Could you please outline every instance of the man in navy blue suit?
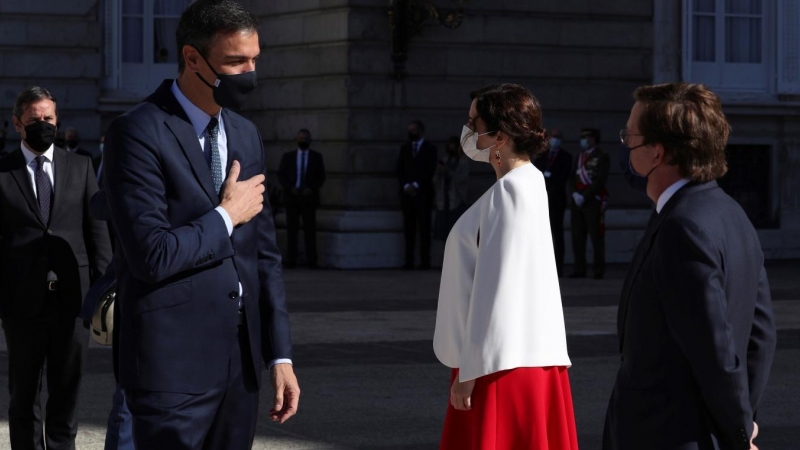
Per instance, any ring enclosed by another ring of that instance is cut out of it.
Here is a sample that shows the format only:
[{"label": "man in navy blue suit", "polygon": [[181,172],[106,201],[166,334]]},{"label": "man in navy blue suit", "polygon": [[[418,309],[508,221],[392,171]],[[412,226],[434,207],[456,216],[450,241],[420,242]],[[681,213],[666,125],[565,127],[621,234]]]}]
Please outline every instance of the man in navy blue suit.
[{"label": "man in navy blue suit", "polygon": [[149,98],[113,122],[106,136],[105,186],[118,244],[115,259],[118,276],[118,297],[122,323],[119,339],[119,377],[133,416],[135,447],[145,449],[250,449],[256,426],[262,360],[269,366],[275,397],[270,419],[283,423],[296,413],[300,391],[291,363],[291,344],[281,265],[269,203],[264,200],[265,158],[262,141],[254,124],[234,112],[256,86],[255,62],[260,53],[256,17],[232,0],[198,0],[183,13],[178,28],[179,78],[165,81]]},{"label": "man in navy blue suit", "polygon": [[618,316],[618,329],[621,363],[606,417],[603,450],[749,450],[757,433],[756,413],[771,368],[776,342],[776,330],[762,250],[757,234],[741,207],[717,185],[716,180],[726,173],[725,149],[730,129],[718,97],[702,85],[676,83],[638,88],[626,129],[619,134],[623,144],[630,148],[630,172],[646,179],[647,194],[657,205],[624,282]]}]

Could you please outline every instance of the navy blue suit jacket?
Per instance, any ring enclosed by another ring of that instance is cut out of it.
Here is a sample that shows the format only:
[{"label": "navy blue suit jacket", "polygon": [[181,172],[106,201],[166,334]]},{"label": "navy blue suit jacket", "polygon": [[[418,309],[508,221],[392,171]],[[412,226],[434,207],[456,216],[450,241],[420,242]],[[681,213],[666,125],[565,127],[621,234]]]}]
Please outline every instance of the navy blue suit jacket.
[{"label": "navy blue suit jacket", "polygon": [[776,331],[763,255],[756,231],[740,206],[714,182],[704,184],[689,184],[678,191],[651,221],[635,255],[623,287],[618,318],[618,331],[622,360],[606,418],[603,450],[693,450],[748,449],[756,411],[770,371],[776,343]]},{"label": "navy blue suit jacket", "polygon": [[[281,262],[269,203],[265,200],[263,211],[248,223],[240,226],[229,236],[223,219],[215,209],[221,200],[214,190],[211,173],[191,123],[170,90],[172,80],[166,80],[151,97],[113,121],[106,136],[104,179],[112,223],[117,233],[116,263],[118,282],[118,299],[122,322],[119,353],[120,383],[125,388],[167,392],[204,393],[227,377],[229,360],[237,339],[239,281],[243,287],[243,301],[254,367],[260,374],[261,362],[291,357],[289,322],[285,301]],[[228,150],[228,167],[235,159],[241,163],[240,181],[267,172],[262,141],[254,124],[231,111],[223,110]]]}]

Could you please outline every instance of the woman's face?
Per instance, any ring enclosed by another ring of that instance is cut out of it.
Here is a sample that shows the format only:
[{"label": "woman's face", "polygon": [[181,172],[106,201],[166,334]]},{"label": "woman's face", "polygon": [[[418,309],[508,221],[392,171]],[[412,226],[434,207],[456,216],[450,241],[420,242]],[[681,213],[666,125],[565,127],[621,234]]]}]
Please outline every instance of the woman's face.
[{"label": "woman's face", "polygon": [[[473,100],[469,112],[469,117],[467,127],[479,134],[487,133],[489,131],[495,131],[493,130],[488,130],[485,123],[482,118],[479,117],[476,106],[477,100]],[[482,149],[487,148],[495,144],[495,137],[490,136],[487,134],[478,137],[477,148]]]}]

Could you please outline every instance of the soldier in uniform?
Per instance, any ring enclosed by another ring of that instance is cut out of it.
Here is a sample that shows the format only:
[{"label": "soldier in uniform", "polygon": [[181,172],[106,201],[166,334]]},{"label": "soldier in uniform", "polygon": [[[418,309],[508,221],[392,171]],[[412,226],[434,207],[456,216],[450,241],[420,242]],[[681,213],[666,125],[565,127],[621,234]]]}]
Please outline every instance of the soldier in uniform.
[{"label": "soldier in uniform", "polygon": [[582,128],[580,142],[582,150],[579,156],[575,160],[569,186],[571,193],[571,215],[572,239],[575,264],[575,271],[569,278],[584,278],[587,273],[586,248],[587,234],[591,240],[594,252],[594,279],[603,279],[605,267],[604,216],[607,205],[608,194],[606,188],[606,183],[610,166],[610,160],[609,155],[598,148],[600,137],[599,130],[592,128]]}]

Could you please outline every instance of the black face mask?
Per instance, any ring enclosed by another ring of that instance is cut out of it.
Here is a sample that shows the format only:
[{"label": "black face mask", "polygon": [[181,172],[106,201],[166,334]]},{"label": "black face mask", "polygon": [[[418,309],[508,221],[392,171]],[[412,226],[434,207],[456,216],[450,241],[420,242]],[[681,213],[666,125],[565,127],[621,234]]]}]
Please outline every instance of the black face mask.
[{"label": "black face mask", "polygon": [[77,148],[79,140],[73,139],[71,140],[67,140],[65,141],[66,145],[70,148]]},{"label": "black face mask", "polygon": [[310,142],[306,141],[298,141],[297,144],[298,148],[302,150],[307,150],[310,146]]},{"label": "black face mask", "polygon": [[44,121],[38,121],[25,127],[25,142],[30,149],[38,153],[42,153],[48,150],[54,142],[56,135],[56,126]]},{"label": "black face mask", "polygon": [[256,71],[246,72],[238,74],[220,74],[203,58],[206,63],[215,75],[216,79],[213,85],[209,83],[197,72],[196,74],[206,85],[212,89],[215,102],[221,107],[236,110],[241,109],[248,96],[257,86],[257,76]]},{"label": "black face mask", "polygon": [[420,140],[420,135],[415,133],[408,133],[408,139],[412,142],[416,142]]},{"label": "black face mask", "polygon": [[629,187],[638,192],[647,195],[648,178],[640,175],[634,170],[630,160],[631,150],[628,146],[622,144],[620,151],[620,165],[622,170],[622,174]]}]

